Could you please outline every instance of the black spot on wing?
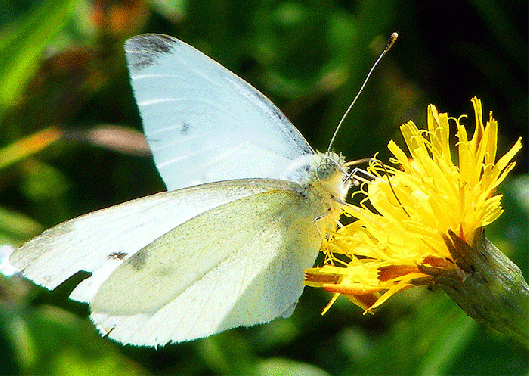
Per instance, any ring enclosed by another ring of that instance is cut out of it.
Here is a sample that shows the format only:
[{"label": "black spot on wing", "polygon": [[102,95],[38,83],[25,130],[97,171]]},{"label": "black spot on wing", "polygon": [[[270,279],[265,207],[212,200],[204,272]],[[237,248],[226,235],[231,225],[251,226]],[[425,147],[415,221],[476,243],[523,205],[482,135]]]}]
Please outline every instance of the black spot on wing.
[{"label": "black spot on wing", "polygon": [[160,54],[170,53],[175,44],[179,41],[172,37],[166,35],[150,34],[144,34],[128,39],[125,43],[125,51],[129,68],[132,72],[136,72],[155,63]]},{"label": "black spot on wing", "polygon": [[116,253],[112,253],[107,256],[108,259],[118,260],[122,261],[127,254],[128,253],[120,252],[114,252]]},{"label": "black spot on wing", "polygon": [[144,266],[146,262],[147,254],[147,249],[143,248],[128,259],[127,262],[137,271],[141,270]]},{"label": "black spot on wing", "polygon": [[187,135],[189,133],[190,125],[189,123],[184,122],[181,127],[180,130],[180,134],[183,135]]}]

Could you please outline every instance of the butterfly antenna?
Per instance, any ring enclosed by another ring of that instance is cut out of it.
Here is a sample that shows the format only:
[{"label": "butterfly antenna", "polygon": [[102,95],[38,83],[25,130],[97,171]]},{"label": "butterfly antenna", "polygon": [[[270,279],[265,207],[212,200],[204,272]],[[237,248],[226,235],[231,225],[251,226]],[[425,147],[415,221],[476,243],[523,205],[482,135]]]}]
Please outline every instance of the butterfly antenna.
[{"label": "butterfly antenna", "polygon": [[373,65],[369,71],[364,81],[356,95],[342,117],[335,130],[328,147],[327,152],[330,152],[331,148],[333,144],[337,134],[345,119],[361,93],[365,87],[371,75],[376,67],[380,61],[389,50],[395,42],[398,37],[398,33],[395,32],[391,34],[386,46]]}]

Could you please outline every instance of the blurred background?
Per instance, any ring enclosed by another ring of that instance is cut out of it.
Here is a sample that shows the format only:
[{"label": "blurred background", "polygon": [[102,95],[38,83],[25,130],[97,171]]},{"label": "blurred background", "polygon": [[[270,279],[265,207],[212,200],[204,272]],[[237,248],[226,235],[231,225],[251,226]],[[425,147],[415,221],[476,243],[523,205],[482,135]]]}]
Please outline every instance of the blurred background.
[{"label": "blurred background", "polygon": [[[451,0],[440,2],[375,0],[353,1],[248,1],[176,0],[128,1],[16,0],[0,1],[0,255],[49,227],[72,217],[164,189],[141,135],[141,123],[129,83],[122,45],[127,38],[145,32],[166,33],[188,42],[252,84],[277,104],[316,149],[325,150],[336,126],[392,31],[399,31],[400,38],[383,61],[341,129],[334,147],[350,160],[372,156],[379,151],[379,159],[388,160],[387,143],[391,138],[402,146],[398,125],[410,120],[424,128],[428,103],[453,116],[470,115],[466,122],[472,130],[474,121],[470,100],[474,95],[482,99],[485,112],[493,111],[500,124],[499,155],[505,153],[520,135],[528,143],[528,9],[525,1],[491,0]],[[260,374],[264,375],[431,374],[528,374],[529,354],[521,345],[470,320],[442,291],[418,287],[392,298],[373,315],[363,315],[360,309],[341,298],[323,318],[319,313],[331,297],[327,292],[306,288],[293,317],[250,328],[242,328],[192,342],[167,346],[158,350],[123,346],[99,336],[87,317],[89,308],[67,299],[73,284],[66,283],[51,293],[9,272],[4,264],[0,280],[0,374]],[[488,229],[487,237],[518,264],[528,279],[529,159],[526,146],[517,157],[517,167],[501,188],[506,213]]]}]

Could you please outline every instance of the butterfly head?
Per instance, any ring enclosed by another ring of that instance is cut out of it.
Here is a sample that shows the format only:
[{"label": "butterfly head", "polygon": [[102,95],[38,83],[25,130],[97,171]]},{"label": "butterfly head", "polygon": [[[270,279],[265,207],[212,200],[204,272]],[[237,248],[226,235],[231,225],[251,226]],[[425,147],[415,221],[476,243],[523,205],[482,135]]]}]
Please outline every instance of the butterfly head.
[{"label": "butterfly head", "polygon": [[347,180],[348,172],[348,167],[344,165],[345,163],[344,157],[333,152],[317,153],[312,173],[309,179],[312,185],[321,186],[321,189],[329,192],[332,196],[343,200],[350,186],[349,178]]}]

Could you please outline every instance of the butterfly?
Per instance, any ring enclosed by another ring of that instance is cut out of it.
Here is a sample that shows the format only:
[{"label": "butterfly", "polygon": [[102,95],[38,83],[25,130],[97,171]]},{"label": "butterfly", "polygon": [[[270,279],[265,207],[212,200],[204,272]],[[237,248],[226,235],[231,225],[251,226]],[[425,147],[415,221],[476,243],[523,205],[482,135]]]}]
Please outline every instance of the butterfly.
[{"label": "butterfly", "polygon": [[71,293],[70,298],[89,304],[92,320],[101,333],[121,343],[145,346],[155,346],[201,338],[232,328],[265,323],[279,316],[290,317],[303,290],[304,270],[312,266],[322,243],[336,228],[350,184],[343,158],[332,152],[321,153],[314,151],[300,133],[271,101],[249,84],[199,51],[179,40],[166,35],[146,34],[131,38],[124,43],[132,87],[143,122],[144,131],[156,165],[168,191],[137,199],[78,217],[57,225],[24,244],[11,255],[10,262],[28,278],[49,289],[53,289],[81,270],[91,274],[80,282]]}]

